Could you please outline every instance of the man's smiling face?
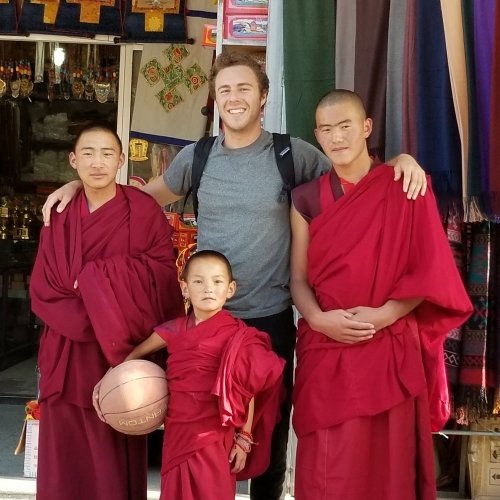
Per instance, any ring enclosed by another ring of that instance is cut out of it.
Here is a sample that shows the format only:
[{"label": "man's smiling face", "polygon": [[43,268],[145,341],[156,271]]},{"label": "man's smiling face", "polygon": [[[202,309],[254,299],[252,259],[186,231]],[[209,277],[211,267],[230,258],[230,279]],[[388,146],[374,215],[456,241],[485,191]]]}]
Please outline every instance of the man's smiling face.
[{"label": "man's smiling face", "polygon": [[261,94],[257,77],[250,67],[244,66],[234,66],[223,69],[219,72],[215,81],[215,86],[216,100],[220,115],[227,131],[241,132],[258,127],[260,128],[260,117],[261,109],[266,100],[266,96]]}]

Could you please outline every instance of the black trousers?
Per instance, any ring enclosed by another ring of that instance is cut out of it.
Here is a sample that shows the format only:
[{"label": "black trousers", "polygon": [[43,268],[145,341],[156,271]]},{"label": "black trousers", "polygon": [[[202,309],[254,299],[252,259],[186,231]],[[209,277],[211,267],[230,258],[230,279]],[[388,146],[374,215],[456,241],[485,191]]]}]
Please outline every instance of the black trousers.
[{"label": "black trousers", "polygon": [[287,394],[286,400],[281,406],[281,420],[276,426],[272,436],[270,465],[266,472],[251,481],[250,494],[251,500],[280,500],[286,473],[286,466],[288,435],[292,402],[293,375],[294,353],[296,338],[296,328],[294,324],[292,306],[284,311],[268,317],[247,319],[244,320],[247,325],[254,327],[261,331],[267,332],[270,336],[274,352],[286,361],[283,378]]}]

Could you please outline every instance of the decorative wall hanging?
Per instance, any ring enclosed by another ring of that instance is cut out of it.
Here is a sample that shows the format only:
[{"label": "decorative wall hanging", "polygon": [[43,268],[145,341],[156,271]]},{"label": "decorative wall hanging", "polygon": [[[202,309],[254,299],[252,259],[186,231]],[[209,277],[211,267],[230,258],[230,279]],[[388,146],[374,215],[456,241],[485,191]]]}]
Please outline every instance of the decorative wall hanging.
[{"label": "decorative wall hanging", "polygon": [[185,42],[187,37],[185,22],[185,0],[128,0],[126,8],[123,39],[127,41],[144,42],[155,42],[166,43]]},{"label": "decorative wall hanging", "polygon": [[54,25],[60,4],[60,0],[24,0],[21,8],[21,12],[19,20],[18,31],[21,33],[44,33],[53,31]]},{"label": "decorative wall hanging", "polygon": [[207,104],[208,94],[208,76],[212,63],[213,51],[202,47],[204,25],[210,18],[212,12],[200,12],[195,16],[188,14],[186,18],[188,33],[194,40],[194,44],[173,44],[169,45],[145,44],[143,48],[131,124],[131,137],[143,139],[153,142],[183,146],[197,140],[204,135],[207,117],[201,114],[201,109]]},{"label": "decorative wall hanging", "polygon": [[16,12],[16,5],[15,0],[0,0],[0,34],[10,34],[15,33],[17,29]]},{"label": "decorative wall hanging", "polygon": [[89,34],[97,34],[122,35],[121,4],[120,0],[61,0],[61,2],[55,25],[56,30],[70,33]]}]

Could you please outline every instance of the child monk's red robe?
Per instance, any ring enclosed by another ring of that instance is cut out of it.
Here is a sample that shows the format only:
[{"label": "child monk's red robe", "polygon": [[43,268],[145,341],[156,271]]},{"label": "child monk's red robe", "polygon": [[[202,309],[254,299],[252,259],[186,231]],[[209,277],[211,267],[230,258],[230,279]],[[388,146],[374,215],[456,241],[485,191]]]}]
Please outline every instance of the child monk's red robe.
[{"label": "child monk's red robe", "polygon": [[245,469],[238,475],[238,481],[262,474],[268,468],[272,431],[279,418],[279,409],[282,375],[284,363],[272,350],[268,335],[248,326],[225,311],[221,311],[211,318],[194,326],[193,317],[177,319],[154,329],[167,343],[169,355],[167,363],[167,377],[171,394],[165,422],[165,431],[162,462],[161,500],[234,500],[237,476],[230,472],[229,454],[233,445],[235,429],[240,428],[246,423],[248,416],[248,403],[255,397],[255,410],[253,422],[253,435],[255,444],[247,458]]},{"label": "child monk's red robe", "polygon": [[472,309],[456,267],[440,220],[432,191],[414,201],[407,200],[400,183],[394,182],[393,168],[382,165],[373,170],[335,203],[328,173],[319,179],[321,212],[310,224],[310,245],[308,251],[308,280],[322,310],[350,309],[357,306],[380,307],[390,299],[424,298],[423,302],[413,311],[390,326],[377,332],[371,340],[351,345],[335,341],[311,329],[304,319],[299,321],[293,422],[298,438],[295,498],[299,500],[318,498],[360,500],[427,500],[436,498],[431,430],[441,429],[450,414],[443,356],[443,343],[448,331],[464,323]]},{"label": "child monk's red robe", "polygon": [[117,187],[117,196],[95,211],[82,217],[86,203],[82,190],[63,213],[51,212],[51,227],[42,229],[39,249],[30,285],[33,310],[46,324],[40,344],[39,363],[41,373],[40,388],[40,403],[41,409],[37,487],[37,500],[107,500],[112,499],[145,500],[147,496],[147,459],[146,438],[142,436],[125,436],[100,421],[92,405],[93,388],[111,366],[119,364],[135,346],[146,338],[156,324],[182,314],[183,307],[176,276],[174,256],[171,240],[172,230],[155,201],[135,188]]}]

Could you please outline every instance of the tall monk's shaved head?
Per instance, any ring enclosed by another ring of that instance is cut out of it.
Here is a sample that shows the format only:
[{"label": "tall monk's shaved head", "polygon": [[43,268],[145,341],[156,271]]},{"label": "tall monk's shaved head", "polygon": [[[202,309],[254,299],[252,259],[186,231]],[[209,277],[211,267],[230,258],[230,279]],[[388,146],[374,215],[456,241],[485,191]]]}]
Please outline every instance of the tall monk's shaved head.
[{"label": "tall monk's shaved head", "polygon": [[366,111],[362,101],[360,97],[356,93],[349,90],[343,89],[337,89],[328,93],[322,97],[318,104],[317,109],[324,107],[340,104],[349,103],[355,106],[359,111],[361,113],[362,119],[366,119]]}]

